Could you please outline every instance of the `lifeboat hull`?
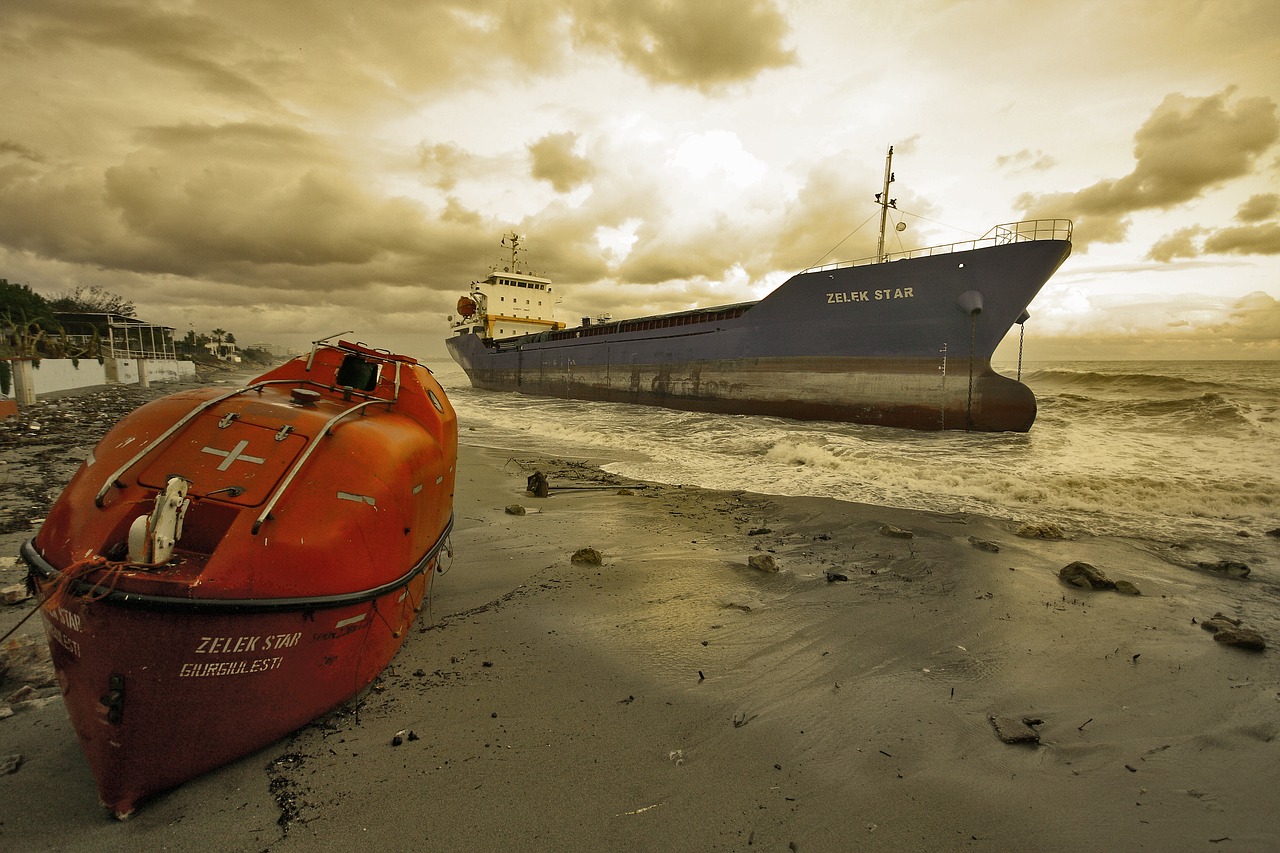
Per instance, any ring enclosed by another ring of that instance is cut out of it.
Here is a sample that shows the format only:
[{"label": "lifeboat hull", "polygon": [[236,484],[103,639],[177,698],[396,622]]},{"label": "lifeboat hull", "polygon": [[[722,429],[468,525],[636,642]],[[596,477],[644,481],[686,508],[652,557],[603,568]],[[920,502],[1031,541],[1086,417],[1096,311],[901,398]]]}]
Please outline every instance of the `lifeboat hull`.
[{"label": "lifeboat hull", "polygon": [[361,692],[396,655],[422,606],[451,527],[457,420],[434,376],[411,359],[344,342],[319,348],[229,393],[211,390],[175,394],[140,407],[106,434],[54,504],[38,534],[21,549],[39,605],[70,720],[97,782],[101,802],[118,817],[128,816],[145,799],[277,740]]},{"label": "lifeboat hull", "polygon": [[[422,605],[435,561],[410,581],[370,601],[342,607],[313,609],[303,606],[278,612],[193,612],[187,609],[151,609],[161,605],[77,596],[55,609],[41,608],[69,718],[96,779],[101,802],[117,817],[128,816],[139,802],[277,741],[365,689],[397,653]],[[46,595],[51,584],[44,582],[39,590]]]}]

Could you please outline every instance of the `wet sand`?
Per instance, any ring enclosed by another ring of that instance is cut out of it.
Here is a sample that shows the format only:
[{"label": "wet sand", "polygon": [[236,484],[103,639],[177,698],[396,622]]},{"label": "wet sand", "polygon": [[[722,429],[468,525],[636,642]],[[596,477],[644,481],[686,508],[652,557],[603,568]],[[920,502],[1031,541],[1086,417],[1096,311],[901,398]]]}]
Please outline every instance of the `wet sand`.
[{"label": "wet sand", "polygon": [[[367,695],[287,739],[151,801],[124,824],[106,818],[57,696],[38,699],[0,722],[0,757],[22,755],[17,771],[0,777],[0,848],[37,850],[305,850],[379,846],[394,850],[1260,850],[1280,848],[1280,670],[1275,649],[1253,653],[1219,644],[1197,623],[1221,610],[1280,642],[1280,608],[1258,583],[1176,568],[1138,539],[1089,538],[1061,541],[1020,538],[1015,523],[815,499],[789,499],[650,484],[622,496],[596,459],[534,459],[513,450],[472,445],[463,426],[452,558],[404,648]],[[1140,587],[1138,597],[1066,586],[1056,572],[1079,559]],[[1038,745],[1003,743],[990,716],[1037,719]],[[553,490],[547,499],[525,495],[526,476],[536,469],[548,474]],[[0,608],[0,630],[8,630],[30,604]],[[27,476],[18,457],[6,466],[6,489]],[[776,574],[749,568],[750,555],[774,556]],[[13,531],[0,538],[5,557],[32,531]],[[601,566],[570,560],[584,546],[601,552]],[[997,544],[998,553],[974,547],[970,537]],[[884,524],[912,533],[911,539],[884,534]],[[18,631],[39,637],[34,618]]]}]

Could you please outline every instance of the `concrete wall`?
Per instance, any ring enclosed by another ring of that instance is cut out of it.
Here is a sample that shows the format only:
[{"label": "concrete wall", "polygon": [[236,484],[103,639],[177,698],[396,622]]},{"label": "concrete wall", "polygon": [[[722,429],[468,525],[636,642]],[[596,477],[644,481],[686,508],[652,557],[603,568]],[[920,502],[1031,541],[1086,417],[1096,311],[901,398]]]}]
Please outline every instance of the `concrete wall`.
[{"label": "concrete wall", "polygon": [[[106,375],[104,367],[94,358],[77,359],[55,359],[45,358],[39,360],[38,365],[32,361],[30,375],[33,381],[34,394],[38,395],[73,389],[106,384]],[[15,370],[15,375],[21,375],[22,371]]]},{"label": "concrete wall", "polygon": [[162,360],[147,360],[146,365],[146,374],[150,381],[164,382],[192,379],[196,376],[195,363],[188,361]]},{"label": "concrete wall", "polygon": [[149,359],[144,361],[136,359],[107,359],[105,365],[106,384],[138,384],[144,370],[148,382],[163,382],[195,377],[195,364],[188,361],[161,360]]},{"label": "concrete wall", "polygon": [[148,383],[174,381],[193,378],[195,374],[195,364],[189,361],[157,360],[147,359],[143,364],[137,359],[106,359],[102,365],[93,357],[79,360],[42,358],[37,364],[29,359],[11,359],[11,396],[0,395],[0,415],[12,408],[7,401],[14,401],[19,406],[31,404],[37,396],[82,388],[114,384],[139,384],[143,372]]}]

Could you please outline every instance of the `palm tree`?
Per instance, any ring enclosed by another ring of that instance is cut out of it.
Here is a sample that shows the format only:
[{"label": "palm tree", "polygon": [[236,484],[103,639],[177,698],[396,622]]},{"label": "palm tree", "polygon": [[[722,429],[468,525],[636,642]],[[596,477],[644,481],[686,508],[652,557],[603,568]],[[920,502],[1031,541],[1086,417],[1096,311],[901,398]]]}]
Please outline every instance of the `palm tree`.
[{"label": "palm tree", "polygon": [[220,328],[216,328],[211,331],[214,346],[213,350],[215,357],[220,359],[224,357],[223,349],[222,345],[228,332]]}]

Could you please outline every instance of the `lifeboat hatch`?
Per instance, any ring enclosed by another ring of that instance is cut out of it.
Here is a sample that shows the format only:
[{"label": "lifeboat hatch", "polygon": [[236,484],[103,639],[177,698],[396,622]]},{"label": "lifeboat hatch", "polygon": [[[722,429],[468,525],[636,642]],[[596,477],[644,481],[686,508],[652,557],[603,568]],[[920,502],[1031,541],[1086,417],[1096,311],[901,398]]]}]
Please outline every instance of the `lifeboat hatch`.
[{"label": "lifeboat hatch", "polygon": [[139,476],[139,485],[163,491],[171,476],[180,476],[190,483],[188,494],[197,501],[208,496],[210,500],[224,501],[244,506],[257,506],[263,503],[307,444],[307,438],[296,432],[283,433],[278,424],[271,426],[246,423],[244,419],[228,421],[212,414],[198,418],[145,468]]}]

